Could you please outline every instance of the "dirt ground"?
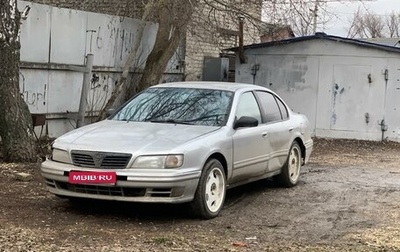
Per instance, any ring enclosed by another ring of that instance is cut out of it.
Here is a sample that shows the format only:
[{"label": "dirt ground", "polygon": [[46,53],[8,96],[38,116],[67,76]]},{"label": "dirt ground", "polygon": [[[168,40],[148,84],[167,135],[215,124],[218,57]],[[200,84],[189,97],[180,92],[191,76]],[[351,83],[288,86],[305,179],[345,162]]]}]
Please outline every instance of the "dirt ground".
[{"label": "dirt ground", "polygon": [[[277,187],[272,180],[264,180],[228,191],[225,207],[218,218],[206,221],[193,218],[183,205],[135,204],[108,202],[82,202],[72,203],[67,200],[57,198],[46,191],[43,180],[39,174],[38,165],[0,164],[0,251],[229,251],[400,251],[400,144],[388,142],[369,142],[365,141],[316,139],[314,152],[309,164],[303,168],[299,185],[289,189]],[[16,180],[15,172],[27,172],[33,175],[33,180],[26,182]]]}]

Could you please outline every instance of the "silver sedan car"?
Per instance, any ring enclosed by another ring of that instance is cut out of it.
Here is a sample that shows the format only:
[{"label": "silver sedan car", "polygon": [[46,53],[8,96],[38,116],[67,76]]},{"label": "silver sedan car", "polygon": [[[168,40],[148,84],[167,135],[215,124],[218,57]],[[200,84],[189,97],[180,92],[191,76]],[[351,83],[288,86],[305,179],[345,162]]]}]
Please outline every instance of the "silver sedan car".
[{"label": "silver sedan car", "polygon": [[223,207],[227,189],[240,185],[273,176],[284,186],[291,187],[298,183],[301,168],[309,159],[313,144],[310,134],[308,120],[304,115],[293,113],[281,98],[268,89],[260,86],[245,84],[210,82],[183,82],[156,85],[138,94],[107,119],[72,131],[56,139],[52,146],[52,154],[41,166],[41,174],[45,179],[48,190],[58,196],[70,198],[85,198],[137,202],[183,203],[190,202],[191,209],[198,216],[206,219],[216,217]]}]

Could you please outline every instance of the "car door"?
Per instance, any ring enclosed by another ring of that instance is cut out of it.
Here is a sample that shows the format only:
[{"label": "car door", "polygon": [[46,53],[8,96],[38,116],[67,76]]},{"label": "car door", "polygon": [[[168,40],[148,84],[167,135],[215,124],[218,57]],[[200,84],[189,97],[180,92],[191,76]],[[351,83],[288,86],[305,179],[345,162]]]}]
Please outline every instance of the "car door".
[{"label": "car door", "polygon": [[240,95],[235,114],[237,120],[238,119],[243,116],[248,116],[256,118],[260,124],[255,127],[245,127],[236,129],[233,135],[233,169],[231,182],[234,183],[264,174],[267,169],[269,154],[269,142],[265,135],[266,131],[265,127],[262,123],[262,118],[259,106],[253,92],[247,92]]},{"label": "car door", "polygon": [[286,162],[289,151],[291,145],[290,140],[291,142],[293,128],[291,127],[288,114],[288,111],[285,105],[278,97],[271,93],[266,91],[257,91],[256,93],[259,103],[265,125],[266,140],[268,140],[270,147],[270,157],[268,163],[268,171],[273,171],[281,168],[284,164]]}]

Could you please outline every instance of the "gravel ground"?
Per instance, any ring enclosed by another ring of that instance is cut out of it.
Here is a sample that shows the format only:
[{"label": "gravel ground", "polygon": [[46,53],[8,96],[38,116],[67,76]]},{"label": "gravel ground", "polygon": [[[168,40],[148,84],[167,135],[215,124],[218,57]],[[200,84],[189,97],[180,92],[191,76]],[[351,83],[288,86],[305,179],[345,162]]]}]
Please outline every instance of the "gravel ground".
[{"label": "gravel ground", "polygon": [[[206,221],[192,218],[184,205],[137,204],[91,201],[73,202],[55,197],[47,192],[38,170],[38,164],[0,164],[0,251],[203,251],[400,251],[400,144],[391,142],[375,142],[348,140],[315,139],[315,150],[308,165],[303,168],[299,185],[290,189],[277,187],[272,180],[265,180],[230,190],[221,217]],[[32,174],[31,180],[23,182],[16,178],[18,171]]]}]

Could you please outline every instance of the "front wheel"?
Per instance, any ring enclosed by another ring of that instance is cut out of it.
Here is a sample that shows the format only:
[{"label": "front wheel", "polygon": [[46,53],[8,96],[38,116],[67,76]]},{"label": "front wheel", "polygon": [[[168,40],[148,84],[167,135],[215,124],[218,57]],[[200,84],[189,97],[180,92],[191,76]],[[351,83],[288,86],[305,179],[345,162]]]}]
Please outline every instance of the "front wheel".
[{"label": "front wheel", "polygon": [[299,179],[302,157],[301,150],[299,145],[297,142],[293,142],[289,152],[288,158],[285,164],[282,168],[282,173],[277,176],[278,180],[283,186],[288,187],[292,187],[296,185]]},{"label": "front wheel", "polygon": [[193,213],[199,217],[206,219],[210,219],[216,217],[220,212],[223,206],[226,194],[226,179],[224,170],[222,164],[218,160],[214,159],[210,159],[205,165],[203,169],[195,195],[193,202],[191,202],[191,206]]}]

